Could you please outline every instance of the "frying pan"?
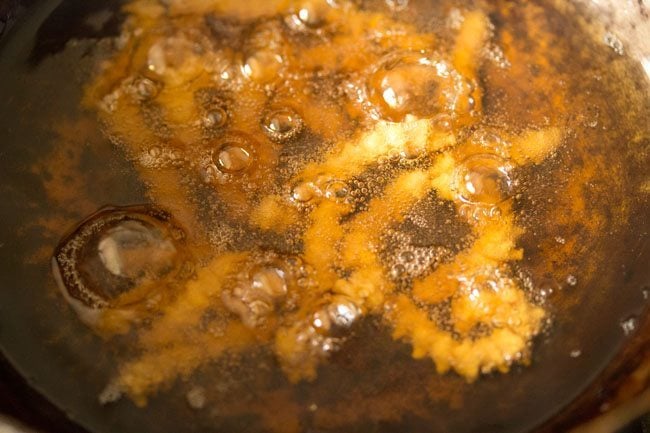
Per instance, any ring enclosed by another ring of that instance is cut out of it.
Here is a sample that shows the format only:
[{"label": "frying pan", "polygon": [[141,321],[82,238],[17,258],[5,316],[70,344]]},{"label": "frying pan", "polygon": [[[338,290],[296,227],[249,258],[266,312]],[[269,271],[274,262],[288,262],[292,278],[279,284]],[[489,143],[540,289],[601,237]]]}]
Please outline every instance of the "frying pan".
[{"label": "frying pan", "polygon": [[[92,50],[102,49],[101,38],[118,35],[121,19],[118,1],[58,0],[0,1],[3,36],[0,47],[0,224],[0,348],[5,359],[5,381],[19,383],[8,391],[36,401],[37,412],[61,424],[44,426],[56,431],[138,432],[260,431],[254,414],[233,416],[219,411],[218,404],[210,410],[193,410],[184,399],[190,385],[181,380],[141,409],[124,400],[107,406],[99,405],[97,398],[114,372],[117,353],[80,323],[55,289],[48,258],[62,235],[85,216],[108,204],[128,205],[146,203],[145,189],[130,165],[118,156],[91,116],[78,110],[82,87],[93,67]],[[426,432],[430,431],[483,432],[566,431],[577,424],[632,400],[647,388],[650,365],[650,273],[649,206],[647,194],[633,198],[630,218],[624,229],[603,236],[601,248],[607,251],[606,266],[566,296],[574,301],[559,306],[552,331],[536,340],[533,365],[505,375],[490,375],[471,385],[450,374],[432,379],[441,391],[440,401],[428,401],[412,409],[424,378],[434,374],[430,364],[411,359],[408,346],[394,343],[370,321],[357,330],[354,344],[335,355],[314,383],[291,387],[292,398],[300,404],[298,417],[305,432]],[[645,1],[584,1],[570,3],[570,10],[581,17],[606,43],[623,46],[640,73],[650,74],[650,11]],[[379,405],[341,427],[319,428],[309,402],[343,399],[362,410],[367,400]],[[237,377],[237,371],[228,376],[222,398],[262,401],[270,395],[255,395],[258,384],[255,378]],[[635,186],[647,180],[649,136],[636,143],[638,155],[628,168],[628,183]],[[75,141],[79,166],[43,166],[62,140]],[[54,199],[46,194],[46,184],[55,176],[64,176],[70,191]],[[266,390],[286,389],[282,379],[270,373],[264,380]],[[198,379],[223,375],[219,366],[207,367]],[[400,411],[382,405],[388,400],[401,407]],[[59,409],[50,409],[40,395]],[[267,363],[273,360],[257,359],[251,362]]]}]

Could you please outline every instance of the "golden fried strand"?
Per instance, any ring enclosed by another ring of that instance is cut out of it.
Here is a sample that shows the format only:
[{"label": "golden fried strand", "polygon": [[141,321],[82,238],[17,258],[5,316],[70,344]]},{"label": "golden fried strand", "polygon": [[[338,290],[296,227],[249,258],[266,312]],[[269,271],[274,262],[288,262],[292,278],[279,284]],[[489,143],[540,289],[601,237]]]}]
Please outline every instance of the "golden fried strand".
[{"label": "golden fried strand", "polygon": [[221,307],[220,294],[223,287],[246,259],[247,254],[225,254],[216,258],[209,264],[198,271],[196,277],[188,282],[175,301],[163,307],[161,317],[155,321],[150,329],[142,330],[138,336],[138,345],[143,354],[121,366],[116,382],[121,390],[130,395],[136,402],[145,403],[147,394],[174,379],[180,374],[184,375],[188,374],[201,365],[228,350],[240,350],[262,337],[237,322],[231,322],[224,328],[212,333],[201,331],[201,322],[203,314],[210,309],[214,309],[221,314],[225,313]]},{"label": "golden fried strand", "polygon": [[538,164],[542,162],[546,159],[561,145],[563,136],[562,130],[558,127],[551,127],[546,129],[534,130],[529,130],[518,136],[512,137],[510,142],[509,155],[516,164],[520,166],[531,164]]},{"label": "golden fried strand", "polygon": [[422,169],[399,175],[386,189],[382,196],[371,200],[367,211],[356,217],[349,225],[342,249],[342,264],[353,272],[349,278],[337,281],[335,288],[336,292],[347,295],[372,310],[377,308],[383,303],[385,294],[391,290],[391,285],[385,275],[377,254],[380,238],[383,232],[393,224],[400,221],[413,204],[422,199],[429,190],[428,173]]},{"label": "golden fried strand", "polygon": [[[403,295],[397,302],[397,311],[391,316],[396,326],[394,336],[408,339],[414,347],[414,356],[430,356],[441,371],[452,368],[470,380],[474,380],[480,371],[489,371],[496,369],[507,371],[512,359],[525,353],[526,343],[531,337],[539,332],[545,312],[526,299],[525,294],[509,276],[504,263],[523,258],[523,252],[516,247],[516,241],[522,230],[515,225],[513,213],[509,202],[497,203],[498,217],[487,217],[478,221],[471,220],[475,239],[471,246],[457,255],[452,261],[439,266],[427,276],[414,282],[412,296],[420,301],[434,304],[452,298],[451,314],[454,330],[464,338],[458,345],[446,333],[433,329],[437,326],[427,318],[411,300]],[[539,163],[549,156],[560,143],[561,134],[557,127],[545,130],[528,132],[514,140],[509,148],[516,164]],[[456,202],[457,207],[464,206],[453,186],[453,176],[457,164],[451,155],[447,155],[441,164],[446,164],[446,174],[435,179],[433,183],[439,196]],[[479,325],[490,326],[490,334],[475,340],[468,339],[469,335]],[[442,355],[447,350],[453,355]],[[462,148],[456,151],[462,155]],[[463,358],[455,358],[461,354]]]},{"label": "golden fried strand", "polygon": [[[121,366],[115,386],[130,397],[134,402],[140,406],[146,405],[148,396],[166,386],[179,377],[186,377],[193,373],[199,367],[222,356],[226,353],[234,353],[244,350],[259,341],[259,337],[252,330],[237,322],[233,321],[229,323],[220,335],[215,336],[199,332],[190,332],[181,339],[155,349],[145,349],[142,355]],[[178,333],[178,329],[172,332]]]},{"label": "golden fried strand", "polygon": [[455,340],[451,333],[443,331],[432,321],[428,318],[427,313],[405,295],[398,295],[392,305],[390,319],[394,326],[393,337],[397,339],[407,339],[413,347],[413,356],[417,358],[430,357],[435,363],[438,373],[444,373],[452,369],[470,381],[475,380],[480,373],[494,371],[507,372],[514,361],[527,362],[529,354],[528,341],[540,331],[543,310],[537,307],[531,307],[516,294],[510,307],[516,307],[515,311],[522,311],[533,318],[527,318],[529,325],[522,330],[506,326],[493,330],[489,336],[470,339]]},{"label": "golden fried strand", "polygon": [[323,162],[308,165],[297,177],[301,179],[313,179],[318,176],[325,174],[337,180],[344,181],[362,173],[371,165],[376,163],[380,158],[401,155],[411,158],[422,155],[430,154],[450,147],[456,143],[453,133],[437,131],[431,121],[427,119],[423,119],[410,122],[396,123],[380,121],[371,130],[360,137],[343,143],[338,146],[326,156]]},{"label": "golden fried strand", "polygon": [[335,269],[338,263],[340,245],[344,236],[344,230],[340,221],[341,217],[350,212],[351,205],[325,200],[310,213],[311,224],[305,231],[303,238],[304,249],[303,256],[306,262],[314,268],[317,276],[319,285],[325,289],[329,289],[333,286],[337,276]]}]

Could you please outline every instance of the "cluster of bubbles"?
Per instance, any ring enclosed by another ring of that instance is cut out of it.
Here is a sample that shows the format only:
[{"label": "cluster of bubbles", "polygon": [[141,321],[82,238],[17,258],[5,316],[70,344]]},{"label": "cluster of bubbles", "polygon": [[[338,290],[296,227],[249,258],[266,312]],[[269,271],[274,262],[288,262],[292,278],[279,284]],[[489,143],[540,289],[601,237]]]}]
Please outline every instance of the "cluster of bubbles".
[{"label": "cluster of bubbles", "polygon": [[280,311],[291,311],[295,306],[301,290],[307,290],[312,283],[309,279],[309,269],[298,257],[283,257],[267,252],[249,260],[244,268],[237,276],[233,285],[222,292],[222,300],[227,309],[238,316],[245,325],[252,328],[262,325],[270,315]]},{"label": "cluster of bubbles", "polygon": [[337,202],[349,202],[351,194],[351,189],[348,183],[331,177],[327,175],[322,175],[317,177],[314,181],[306,181],[298,184],[291,190],[291,199],[297,203],[303,204],[315,201],[317,199],[323,198]]},{"label": "cluster of bubbles", "polygon": [[639,321],[637,316],[633,315],[621,320],[620,325],[625,335],[628,336],[633,335],[637,329],[639,325]]},{"label": "cluster of bubbles", "polygon": [[[515,281],[498,267],[491,266],[487,266],[469,274],[462,274],[457,277],[460,284],[458,292],[456,296],[462,296],[467,298],[473,305],[474,310],[484,312],[490,314],[491,307],[484,300],[484,294],[489,293],[498,293],[507,287],[511,287],[515,285]],[[490,325],[496,328],[507,326],[521,326],[521,321],[516,314],[509,314],[505,323],[499,322],[498,314],[490,320]]]},{"label": "cluster of bubbles", "polygon": [[305,319],[294,324],[296,350],[292,353],[290,358],[285,360],[293,367],[300,368],[313,360],[322,359],[337,351],[349,336],[353,327],[363,313],[362,309],[350,299],[342,295],[335,295],[330,297],[314,312]]},{"label": "cluster of bubbles", "polygon": [[[122,96],[141,106],[156,106],[158,97],[166,86],[173,87],[193,81],[197,70],[212,77],[213,84],[193,91],[198,117],[191,123],[203,136],[202,142],[189,146],[170,140],[162,140],[135,156],[141,166],[154,169],[185,168],[183,181],[189,184],[201,183],[219,186],[236,183],[239,192],[258,194],[265,185],[256,180],[267,160],[260,150],[296,141],[307,128],[300,111],[300,89],[294,89],[292,83],[296,78],[323,87],[326,80],[315,72],[306,73],[292,64],[291,43],[329,43],[329,38],[338,30],[330,21],[332,10],[348,7],[348,1],[293,1],[284,15],[245,23],[213,16],[206,17],[207,29],[177,28],[158,38],[148,49],[145,69],[126,79],[104,99],[104,107],[109,111],[115,110]],[[430,118],[438,130],[450,132],[456,115],[466,100],[471,102],[472,83],[460,74],[440,54],[423,50],[389,51],[388,54],[358,73],[335,80],[337,89],[351,84],[353,98],[372,122],[379,119],[396,122],[421,118]],[[358,211],[375,191],[365,187],[356,187],[354,180],[342,181],[325,175],[283,188],[297,208],[309,207],[321,200],[355,204]],[[267,98],[256,131],[239,130],[234,121],[240,114],[233,110],[246,110],[245,99],[250,88],[263,91]],[[396,263],[390,273],[413,277],[420,274],[441,254],[433,250],[420,260],[427,263],[416,270],[412,264]],[[257,308],[261,314],[250,314],[252,323],[275,303],[267,300],[263,303],[252,304],[245,302],[247,311]],[[408,0],[387,0],[386,7],[397,13],[408,8]],[[395,157],[401,161],[417,160],[421,153],[407,151]],[[275,95],[285,92],[295,96],[291,104],[275,101]],[[200,203],[211,208],[221,206],[208,201]],[[302,161],[296,159],[289,171],[299,167]],[[293,174],[272,173],[290,179]],[[215,240],[214,245],[223,245],[222,240]]]},{"label": "cluster of bubbles", "polygon": [[609,47],[617,54],[622,57],[625,53],[625,47],[622,41],[614,34],[610,32],[606,32],[603,38],[603,42]]},{"label": "cluster of bubbles", "polygon": [[[125,95],[137,103],[154,103],[164,85],[176,86],[192,80],[191,73],[206,73],[214,78],[215,92],[239,94],[248,86],[257,86],[267,90],[267,96],[282,86],[292,91],[291,81],[296,79],[289,51],[293,33],[318,33],[328,26],[328,14],[331,9],[343,7],[338,1],[306,1],[293,3],[282,20],[271,18],[250,23],[235,23],[212,16],[207,20],[210,31],[195,29],[177,29],[152,44],[148,51],[145,69],[125,80],[104,98],[103,105],[106,110],[114,111],[120,98]],[[355,98],[365,106],[370,118],[399,121],[409,118],[432,118],[442,113],[454,113],[463,104],[459,101],[464,98],[471,102],[472,83],[460,75],[450,64],[435,53],[424,51],[401,51],[389,53],[376,64],[361,72],[361,83],[353,84],[357,78],[348,77],[346,82],[355,89]],[[302,118],[290,107],[281,106],[267,112],[260,121],[262,128],[273,142],[283,142],[295,137],[303,128]],[[213,132],[227,128],[231,112],[227,98],[197,99],[201,107],[200,119],[196,121],[197,126]],[[404,10],[408,5],[408,0],[391,1],[386,2],[390,10]],[[234,47],[223,45],[222,40],[233,40]],[[302,79],[310,80],[310,74],[303,74]]]},{"label": "cluster of bubbles", "polygon": [[409,0],[386,0],[385,2],[389,9],[396,12],[402,11],[407,9],[409,5]]},{"label": "cluster of bubbles", "polygon": [[390,275],[393,280],[400,283],[406,283],[429,273],[439,263],[440,263],[450,256],[449,250],[443,247],[435,246],[423,247],[413,246],[406,242],[400,242],[399,247],[390,251],[390,256],[388,260],[390,271]]},{"label": "cluster of bubbles", "polygon": [[185,162],[185,159],[179,150],[170,146],[162,146],[154,145],[139,154],[137,159],[139,164],[146,168],[155,169],[160,169],[168,167],[177,167],[181,165]]},{"label": "cluster of bubbles", "polygon": [[125,79],[118,88],[104,96],[100,105],[106,112],[113,112],[117,109],[120,99],[125,95],[131,98],[138,103],[146,103],[156,98],[160,92],[162,87],[162,83],[143,75],[138,74]]}]

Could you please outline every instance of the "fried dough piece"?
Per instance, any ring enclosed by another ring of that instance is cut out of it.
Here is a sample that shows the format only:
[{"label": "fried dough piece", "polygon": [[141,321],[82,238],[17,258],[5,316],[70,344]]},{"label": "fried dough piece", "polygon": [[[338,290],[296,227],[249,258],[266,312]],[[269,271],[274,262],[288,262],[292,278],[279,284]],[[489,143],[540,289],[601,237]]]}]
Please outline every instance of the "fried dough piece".
[{"label": "fried dough piece", "polygon": [[161,309],[162,316],[154,321],[150,329],[144,329],[138,333],[138,344],[141,354],[121,366],[115,385],[141,405],[146,404],[146,396],[168,383],[180,375],[187,375],[203,364],[212,360],[226,352],[242,350],[256,341],[264,340],[264,335],[252,331],[239,322],[229,321],[212,332],[203,331],[201,323],[204,314],[211,309],[214,315],[228,315],[221,306],[220,295],[222,289],[247,258],[246,254],[241,253],[218,256],[208,265],[197,272],[196,278],[189,281],[175,300]]},{"label": "fried dough piece", "polygon": [[[516,241],[522,230],[515,225],[514,215],[508,201],[494,204],[499,208],[499,216],[471,222],[476,239],[471,246],[457,255],[452,261],[439,266],[430,274],[414,283],[412,295],[416,300],[433,304],[452,298],[451,314],[454,330],[462,336],[460,342],[452,339],[449,334],[436,328],[436,324],[429,320],[425,312],[406,296],[401,296],[396,302],[396,309],[392,317],[396,327],[394,337],[409,339],[414,348],[414,356],[430,356],[441,372],[451,368],[472,382],[480,372],[496,370],[507,372],[512,360],[527,356],[527,342],[540,331],[545,315],[544,310],[527,300],[524,292],[509,275],[505,263],[523,258],[523,252],[516,247]],[[514,139],[509,149],[517,165],[542,162],[561,144],[561,133],[557,127],[545,130],[528,132]],[[457,206],[465,205],[459,198],[453,186],[452,173],[448,173],[448,177],[434,183],[439,196],[455,201]],[[488,326],[490,334],[474,339],[469,335],[478,325]],[[457,165],[450,154],[447,159],[449,166]],[[458,150],[461,155],[463,147]]]},{"label": "fried dough piece", "polygon": [[470,97],[459,101],[466,106],[460,107],[460,111],[479,114],[482,112],[482,106],[483,92],[478,80],[479,76],[478,71],[482,58],[482,51],[485,47],[487,42],[491,36],[491,31],[489,19],[480,11],[472,11],[465,14],[458,35],[456,36],[455,45],[452,55],[452,60],[454,68],[462,75],[472,83],[472,91]]},{"label": "fried dough piece", "polygon": [[145,349],[142,355],[122,365],[116,382],[110,385],[125,393],[139,406],[146,406],[148,396],[167,386],[179,377],[187,377],[204,364],[223,356],[227,353],[235,353],[245,350],[260,340],[255,332],[240,323],[233,321],[222,331],[222,335],[215,336],[200,332],[190,332],[183,338],[153,350]]},{"label": "fried dough piece", "polygon": [[438,373],[444,373],[452,369],[469,381],[474,381],[480,373],[486,373],[496,370],[506,374],[513,362],[528,362],[530,339],[539,332],[544,310],[531,307],[516,294],[513,303],[503,308],[513,308],[516,313],[507,313],[517,318],[524,314],[524,319],[528,325],[522,329],[511,328],[507,326],[496,329],[488,336],[471,339],[455,340],[451,333],[443,331],[428,317],[426,312],[405,295],[398,295],[393,304],[390,319],[394,326],[393,338],[398,339],[406,339],[413,347],[413,358],[430,357],[435,363]]},{"label": "fried dough piece", "polygon": [[323,162],[308,165],[298,176],[299,179],[311,179],[324,174],[336,180],[344,181],[362,173],[371,165],[376,163],[380,158],[396,155],[406,155],[410,157],[431,154],[453,146],[456,142],[453,134],[436,130],[431,121],[427,119],[423,119],[410,122],[396,123],[380,121],[368,132],[364,134],[358,139],[344,142],[326,156]]},{"label": "fried dough piece", "polygon": [[341,218],[350,212],[351,208],[348,204],[329,201],[324,201],[310,213],[311,224],[306,230],[303,236],[303,243],[304,247],[303,256],[306,262],[314,268],[320,286],[324,289],[332,288],[337,278],[335,268],[339,261],[339,251],[345,232],[340,222]]},{"label": "fried dough piece", "polygon": [[357,302],[371,310],[378,308],[383,302],[387,293],[392,292],[392,286],[388,278],[384,275],[383,266],[380,262],[377,254],[381,235],[393,224],[400,221],[409,209],[430,190],[428,172],[421,170],[416,170],[398,176],[386,189],[382,196],[371,200],[367,211],[357,216],[348,226],[347,234],[342,247],[342,265],[351,270],[353,274],[348,278],[339,280],[335,285],[335,291],[349,296]]}]

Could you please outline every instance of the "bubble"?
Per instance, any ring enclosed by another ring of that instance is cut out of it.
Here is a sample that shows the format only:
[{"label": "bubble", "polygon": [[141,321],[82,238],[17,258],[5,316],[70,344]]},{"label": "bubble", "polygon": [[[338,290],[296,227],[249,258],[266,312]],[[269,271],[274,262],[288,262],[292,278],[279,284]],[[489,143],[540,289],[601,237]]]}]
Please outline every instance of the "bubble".
[{"label": "bubble", "polygon": [[628,336],[632,335],[636,330],[638,326],[638,318],[635,316],[630,316],[620,322],[620,325],[625,335]]},{"label": "bubble", "polygon": [[316,187],[310,182],[303,182],[294,187],[291,194],[293,200],[302,203],[308,202],[313,199],[316,195]]},{"label": "bubble", "polygon": [[199,386],[196,386],[186,393],[186,399],[190,407],[193,409],[199,410],[204,408],[207,402],[206,392],[204,388]]},{"label": "bubble", "polygon": [[332,325],[337,327],[340,329],[349,329],[357,320],[361,315],[361,311],[354,302],[348,299],[343,297],[335,298],[327,309]]},{"label": "bubble", "polygon": [[222,300],[227,309],[240,317],[243,324],[251,328],[257,327],[264,323],[267,317],[283,304],[287,299],[289,288],[300,272],[300,265],[293,265],[286,259],[281,261],[278,257],[262,259],[258,258],[253,259],[237,277],[232,287],[224,290],[222,294]]},{"label": "bubble", "polygon": [[123,390],[121,385],[115,381],[111,381],[101,392],[98,396],[98,400],[101,405],[105,405],[116,402],[120,400],[124,394],[124,390]]},{"label": "bubble", "polygon": [[503,51],[503,49],[497,44],[490,44],[487,50],[484,51],[488,59],[489,59],[498,67],[502,69],[507,69],[511,67],[511,63],[510,62]]},{"label": "bubble", "polygon": [[409,0],[385,0],[386,4],[391,11],[397,12],[405,10],[408,6],[409,4]]},{"label": "bubble", "polygon": [[162,154],[162,149],[158,146],[152,146],[152,147],[148,149],[148,155],[153,158],[157,158],[161,156]]},{"label": "bubble", "polygon": [[448,132],[452,131],[453,126],[452,119],[450,115],[445,113],[441,113],[436,115],[432,118],[432,123],[436,129],[441,131]]},{"label": "bubble", "polygon": [[350,329],[353,324],[361,314],[360,310],[344,296],[336,296],[319,307],[304,319],[293,322],[287,330],[287,334],[291,339],[292,350],[282,361],[284,365],[294,368],[301,368],[306,365],[313,364],[327,357],[333,352],[338,351],[349,335]]},{"label": "bubble", "polygon": [[569,355],[570,355],[571,358],[577,358],[581,356],[582,355],[582,351],[579,349],[574,349],[576,350],[572,350]]},{"label": "bubble", "polygon": [[287,294],[287,283],[285,277],[285,272],[281,269],[277,267],[267,266],[263,266],[253,270],[251,274],[252,289],[261,291],[270,297],[275,298],[283,296]]},{"label": "bubble", "polygon": [[486,216],[489,218],[498,218],[502,215],[502,211],[499,207],[495,206],[494,206],[487,208],[487,212]]},{"label": "bubble", "polygon": [[136,77],[131,84],[130,89],[135,98],[141,101],[145,101],[153,99],[159,94],[160,89],[160,85],[156,82],[149,78],[143,77]]},{"label": "bubble", "polygon": [[621,40],[615,35],[607,31],[604,36],[603,40],[605,44],[613,50],[617,55],[624,56],[625,52],[624,46]]},{"label": "bubble", "polygon": [[237,287],[231,291],[223,291],[221,298],[224,305],[229,311],[237,315],[245,326],[252,328],[260,326],[264,321],[267,315],[273,311],[273,306],[264,301],[255,298],[251,299],[246,287]]},{"label": "bubble", "polygon": [[174,258],[176,254],[176,249],[171,239],[160,239],[159,235],[141,221],[132,220],[123,222],[119,225],[109,229],[103,234],[98,243],[97,250],[101,262],[108,271],[115,276],[135,280],[143,278],[148,274],[158,275],[164,274],[164,270],[172,267]]},{"label": "bubble", "polygon": [[397,280],[401,279],[406,272],[406,269],[404,265],[400,264],[395,264],[391,269],[391,277],[396,280]]},{"label": "bubble", "polygon": [[[179,271],[183,262],[182,242],[185,236],[178,240],[173,232],[181,229],[174,226],[168,214],[153,208],[137,206],[139,207],[113,208],[99,211],[86,220],[70,235],[63,240],[57,248],[53,259],[54,271],[62,291],[74,307],[97,309],[115,306],[119,303],[121,296],[146,283],[159,281]],[[142,299],[138,298],[128,300],[133,303]],[[142,293],[138,296],[145,297],[148,293]]]},{"label": "bubble", "polygon": [[332,7],[327,1],[319,0],[309,0],[299,2],[293,6],[293,12],[287,17],[286,22],[287,26],[293,30],[300,31],[312,31],[317,30],[325,25],[328,12],[328,9]]},{"label": "bubble", "polygon": [[107,112],[112,113],[116,110],[118,106],[118,102],[121,97],[123,93],[121,89],[118,88],[111,92],[107,94],[101,99],[100,106],[101,109]]},{"label": "bubble", "polygon": [[284,61],[282,56],[270,50],[259,50],[245,59],[241,67],[243,75],[249,79],[259,84],[269,84],[279,80]]},{"label": "bubble", "polygon": [[267,135],[274,141],[285,141],[291,139],[301,132],[303,125],[302,119],[290,108],[284,108],[282,109],[272,111],[265,116],[262,122],[262,126]]},{"label": "bubble", "polygon": [[329,315],[325,312],[319,311],[314,314],[312,320],[312,325],[319,333],[324,334],[328,333],[331,327],[331,321]]},{"label": "bubble", "polygon": [[164,48],[163,43],[156,43],[151,46],[148,53],[147,64],[147,68],[152,72],[162,74],[166,69],[166,62]]},{"label": "bubble", "polygon": [[163,147],[156,145],[144,151],[138,156],[138,163],[147,168],[159,168],[171,166],[180,166],[185,160],[183,154],[177,149],[170,147]]},{"label": "bubble", "polygon": [[[416,146],[409,145],[407,144],[404,149],[400,151],[398,155],[391,155],[392,159],[415,160],[423,154],[422,149]],[[384,162],[386,165],[389,161],[388,160]]]},{"label": "bubble", "polygon": [[399,257],[403,262],[410,263],[414,261],[415,261],[416,257],[415,253],[413,251],[407,250],[401,253]]},{"label": "bubble", "polygon": [[311,326],[318,335],[329,338],[330,343],[338,342],[349,333],[350,329],[362,315],[361,309],[353,302],[348,298],[344,296],[336,296],[324,306],[315,312],[311,318]]},{"label": "bubble", "polygon": [[513,193],[513,182],[510,176],[511,166],[503,159],[496,155],[490,154],[478,154],[465,159],[456,171],[455,175],[454,186],[461,201],[471,204],[496,205],[511,197]]},{"label": "bubble", "polygon": [[181,68],[191,57],[196,55],[202,48],[198,43],[187,38],[186,35],[178,34],[173,36],[165,37],[153,44],[148,51],[147,64],[147,70],[158,75],[164,75],[169,72],[173,73]]},{"label": "bubble", "polygon": [[576,276],[572,275],[568,275],[566,279],[566,283],[571,287],[573,287],[577,285],[578,281]]},{"label": "bubble", "polygon": [[562,285],[558,283],[556,279],[549,275],[547,275],[534,283],[530,280],[530,286],[534,286],[536,290],[532,291],[532,298],[535,303],[542,305],[547,302],[549,297],[555,293],[559,292],[563,289]]},{"label": "bubble", "polygon": [[215,87],[203,87],[196,90],[193,95],[195,103],[199,108],[201,114],[200,121],[201,125],[207,129],[216,129],[225,126],[229,117],[228,108],[231,103],[229,95],[225,90]]},{"label": "bubble", "polygon": [[201,120],[202,125],[206,128],[218,128],[222,127],[226,124],[228,116],[226,110],[220,107],[215,107],[205,112]]},{"label": "bubble", "polygon": [[[259,319],[269,314],[273,311],[273,307],[271,303],[261,300],[252,300],[248,303],[248,307],[250,314],[250,318],[242,317],[244,323],[255,323],[256,327],[259,323]],[[255,322],[251,321],[255,320]]]},{"label": "bubble", "polygon": [[222,172],[231,174],[245,171],[250,166],[252,158],[250,151],[245,148],[238,143],[227,143],[222,145],[216,154],[216,160],[213,161],[218,169]]},{"label": "bubble", "polygon": [[433,60],[424,52],[403,52],[389,55],[371,74],[366,84],[368,98],[376,117],[391,121],[400,122],[412,117],[417,118],[430,118],[440,113],[453,110],[456,105],[455,101],[459,94],[458,89],[462,87],[462,78],[452,67],[442,60]]},{"label": "bubble", "polygon": [[503,154],[508,145],[501,137],[499,131],[492,128],[480,128],[471,135],[471,143],[485,149],[482,153],[486,153],[499,155]]},{"label": "bubble", "polygon": [[348,196],[349,192],[349,187],[345,182],[337,180],[332,180],[327,183],[325,189],[325,196],[326,198],[334,201],[341,202],[345,200]]}]

